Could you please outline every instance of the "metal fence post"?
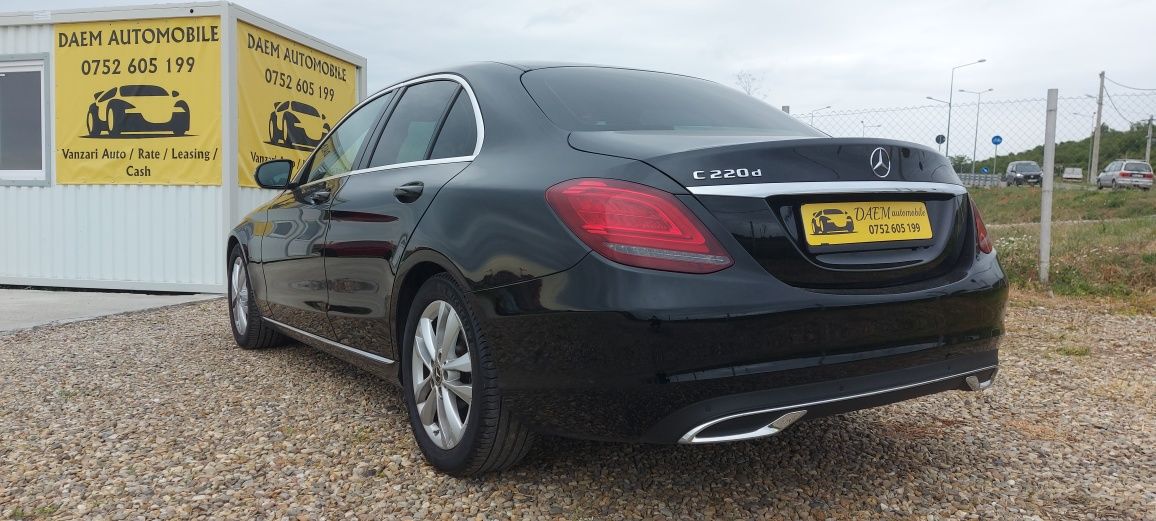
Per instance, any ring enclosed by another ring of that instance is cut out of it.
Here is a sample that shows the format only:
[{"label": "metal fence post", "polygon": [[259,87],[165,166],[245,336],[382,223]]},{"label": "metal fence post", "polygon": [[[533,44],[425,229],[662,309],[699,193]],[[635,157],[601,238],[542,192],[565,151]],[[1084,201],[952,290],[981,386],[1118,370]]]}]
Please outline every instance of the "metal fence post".
[{"label": "metal fence post", "polygon": [[1039,279],[1045,287],[1049,284],[1051,233],[1052,207],[1052,201],[1055,167],[1055,155],[1056,121],[1058,105],[1058,89],[1048,89],[1047,94],[1047,102],[1042,183],[1042,192],[1040,228]]}]

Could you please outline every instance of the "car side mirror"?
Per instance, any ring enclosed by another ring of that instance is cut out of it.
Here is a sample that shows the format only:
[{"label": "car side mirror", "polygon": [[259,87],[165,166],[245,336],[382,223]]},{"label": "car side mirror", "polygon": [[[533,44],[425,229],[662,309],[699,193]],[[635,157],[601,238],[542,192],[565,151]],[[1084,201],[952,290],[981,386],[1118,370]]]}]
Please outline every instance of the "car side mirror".
[{"label": "car side mirror", "polygon": [[96,92],[94,95],[94,100],[98,100],[99,102],[99,99],[103,93],[103,91],[99,92]]},{"label": "car side mirror", "polygon": [[258,165],[255,174],[255,180],[260,187],[268,189],[276,189],[281,190],[289,187],[294,164],[293,161],[286,159],[278,159],[265,162]]},{"label": "car side mirror", "polygon": [[173,97],[177,97],[179,96],[179,92],[174,90],[175,91],[171,91],[171,96]]}]

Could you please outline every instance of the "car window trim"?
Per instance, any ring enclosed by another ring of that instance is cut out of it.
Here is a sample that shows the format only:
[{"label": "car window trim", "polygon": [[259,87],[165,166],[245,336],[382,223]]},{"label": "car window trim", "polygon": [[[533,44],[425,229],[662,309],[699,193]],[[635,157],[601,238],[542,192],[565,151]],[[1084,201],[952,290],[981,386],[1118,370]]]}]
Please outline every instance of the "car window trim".
[{"label": "car window trim", "polygon": [[449,99],[448,102],[444,108],[428,144],[424,154],[422,156],[424,160],[429,160],[432,154],[435,145],[438,140],[453,107],[461,95],[463,90],[460,86]]},{"label": "car window trim", "polygon": [[390,94],[383,94],[393,96],[383,111],[382,115],[373,127],[369,136],[362,145],[355,163],[357,167],[352,170],[365,170],[371,159],[372,153],[384,130],[397,107],[401,98],[408,89],[404,87],[388,91]]},{"label": "car window trim", "polygon": [[[454,81],[469,95],[474,113],[477,132],[475,147],[472,154],[435,160],[422,160],[395,164],[379,167],[360,169],[298,185],[296,189],[322,182],[358,174],[405,167],[460,162],[469,162],[474,160],[480,152],[484,141],[484,123],[477,98],[472,88],[464,78],[456,74],[439,73],[418,77],[388,86],[360,103],[350,110],[334,127],[334,131],[352,114],[365,105],[389,92],[418,83],[442,79]],[[302,168],[295,177],[299,179],[305,170],[304,166],[311,164],[319,144],[303,164]],[[392,107],[387,106],[388,116],[383,124],[387,123],[388,117],[392,116]],[[363,164],[360,157],[354,162],[359,166]],[[390,105],[394,105],[400,96],[390,101]],[[363,155],[365,151],[364,147],[359,153]]]}]

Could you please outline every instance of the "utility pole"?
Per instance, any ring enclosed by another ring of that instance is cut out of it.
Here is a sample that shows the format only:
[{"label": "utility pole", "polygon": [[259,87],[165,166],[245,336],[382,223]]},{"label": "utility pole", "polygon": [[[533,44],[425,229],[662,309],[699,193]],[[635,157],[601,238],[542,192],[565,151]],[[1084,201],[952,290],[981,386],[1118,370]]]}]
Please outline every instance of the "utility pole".
[{"label": "utility pole", "polygon": [[1089,175],[1089,183],[1095,182],[1099,173],[1098,166],[1101,138],[1101,133],[1103,105],[1103,101],[1105,90],[1105,72],[1101,71],[1099,75],[1099,88],[1097,100],[1097,109],[1095,115],[1095,124],[1093,136],[1091,165]]},{"label": "utility pole", "polygon": [[1152,143],[1153,125],[1153,117],[1154,116],[1150,115],[1148,123],[1148,128],[1146,145],[1145,154],[1145,162],[1151,164],[1150,159]]}]

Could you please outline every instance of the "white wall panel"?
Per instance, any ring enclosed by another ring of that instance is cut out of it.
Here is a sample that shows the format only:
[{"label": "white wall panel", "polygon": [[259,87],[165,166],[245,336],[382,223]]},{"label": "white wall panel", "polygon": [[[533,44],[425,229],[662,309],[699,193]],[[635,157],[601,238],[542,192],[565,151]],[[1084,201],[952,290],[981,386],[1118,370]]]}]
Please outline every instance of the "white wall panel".
[{"label": "white wall panel", "polygon": [[165,291],[221,291],[224,283],[224,249],[226,225],[220,187],[105,185],[59,185],[50,187],[0,187],[0,284],[14,284],[138,289]]},{"label": "white wall panel", "polygon": [[238,197],[238,207],[239,211],[238,215],[242,218],[254,209],[262,205],[276,197],[280,192],[276,190],[270,190],[244,187],[240,189]]},{"label": "white wall panel", "polygon": [[52,43],[53,34],[51,25],[28,25],[6,26],[0,27],[0,54],[16,54],[47,53],[52,51]]}]

